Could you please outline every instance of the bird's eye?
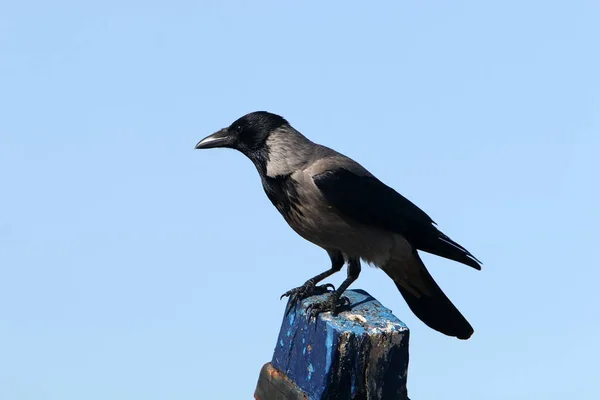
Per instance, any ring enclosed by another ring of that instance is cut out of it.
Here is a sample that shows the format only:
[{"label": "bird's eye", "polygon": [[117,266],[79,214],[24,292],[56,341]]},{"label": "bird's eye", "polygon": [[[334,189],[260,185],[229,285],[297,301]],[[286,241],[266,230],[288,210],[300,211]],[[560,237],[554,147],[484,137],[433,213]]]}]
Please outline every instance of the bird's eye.
[{"label": "bird's eye", "polygon": [[237,125],[235,129],[238,134],[242,132],[243,131],[243,127],[241,125]]}]

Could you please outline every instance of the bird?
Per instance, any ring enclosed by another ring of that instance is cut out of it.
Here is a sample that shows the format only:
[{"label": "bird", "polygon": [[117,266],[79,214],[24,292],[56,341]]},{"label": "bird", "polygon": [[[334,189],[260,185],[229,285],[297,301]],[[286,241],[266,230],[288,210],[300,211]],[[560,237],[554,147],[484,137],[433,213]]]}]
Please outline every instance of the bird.
[{"label": "bird", "polygon": [[[418,252],[422,251],[455,261],[481,271],[482,263],[465,248],[440,231],[432,218],[404,196],[382,182],[356,161],[330,148],[313,142],[297,130],[282,116],[266,111],[254,111],[239,118],[230,125],[204,138],[196,144],[195,149],[226,148],[237,150],[251,160],[258,172],[266,195],[292,229],[300,236],[325,250],[328,254],[331,262],[329,269],[309,279],[302,285],[282,294],[292,303],[316,294],[327,293],[323,300],[311,304],[309,312],[315,316],[330,311],[335,313],[350,303],[343,293],[359,277],[362,261],[379,268],[392,279],[412,312],[427,326],[445,335],[465,340],[471,337],[474,331],[471,325],[444,293],[428,271]],[[347,277],[336,290],[332,284],[316,285],[340,270],[347,264]]]}]

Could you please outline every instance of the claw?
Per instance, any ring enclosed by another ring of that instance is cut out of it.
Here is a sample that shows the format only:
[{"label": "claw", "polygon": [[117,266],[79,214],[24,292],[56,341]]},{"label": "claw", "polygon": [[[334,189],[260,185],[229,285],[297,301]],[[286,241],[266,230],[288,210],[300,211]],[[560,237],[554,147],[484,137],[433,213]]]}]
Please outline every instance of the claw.
[{"label": "claw", "polygon": [[288,303],[286,307],[286,309],[284,315],[287,317],[289,313],[293,307],[293,306],[296,302],[298,300],[294,298],[296,297],[292,297]]},{"label": "claw", "polygon": [[341,296],[339,300],[341,302],[340,306],[347,306],[351,304],[350,299],[346,296]]},{"label": "claw", "polygon": [[351,304],[348,297],[342,296],[338,298],[334,292],[333,294],[329,295],[326,300],[319,302],[315,302],[309,305],[306,309],[307,320],[309,321],[314,318],[315,322],[320,313],[329,312],[336,314],[340,311],[339,309]]},{"label": "claw", "polygon": [[280,300],[285,297],[289,297],[295,301],[303,299],[316,294],[321,294],[325,293],[329,291],[328,289],[335,290],[335,286],[329,283],[322,285],[316,287],[313,281],[309,280],[303,285],[299,287],[289,290],[280,296]]},{"label": "claw", "polygon": [[332,291],[335,291],[335,286],[333,284],[329,283],[322,285],[317,288],[320,288],[325,290],[326,292],[329,287]]}]

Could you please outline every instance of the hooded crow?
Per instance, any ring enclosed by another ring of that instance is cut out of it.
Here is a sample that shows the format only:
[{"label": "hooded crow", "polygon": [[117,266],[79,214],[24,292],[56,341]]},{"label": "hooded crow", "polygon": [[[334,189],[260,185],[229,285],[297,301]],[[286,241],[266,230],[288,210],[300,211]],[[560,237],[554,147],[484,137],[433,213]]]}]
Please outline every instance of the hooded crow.
[{"label": "hooded crow", "polygon": [[316,293],[323,293],[334,285],[315,286],[317,283],[337,272],[347,263],[347,277],[337,289],[330,292],[325,301],[315,303],[309,311],[314,316],[321,312],[337,311],[348,301],[342,294],[359,276],[363,260],[383,270],[394,282],[414,314],[428,326],[444,334],[466,340],[473,334],[473,328],[438,286],[426,268],[417,251],[423,251],[462,263],[479,270],[481,263],[467,250],[436,228],[435,223],[426,213],[400,194],[380,181],[357,162],[327,147],[312,142],[289,124],[283,117],[268,112],[260,111],[245,115],[226,127],[198,142],[195,149],[204,149],[221,147],[236,149],[248,157],[257,169],[267,196],[293,230],[307,240],[326,250],[331,260],[331,267],[326,271],[310,279],[301,286],[286,292],[282,296],[291,296],[291,303]]}]

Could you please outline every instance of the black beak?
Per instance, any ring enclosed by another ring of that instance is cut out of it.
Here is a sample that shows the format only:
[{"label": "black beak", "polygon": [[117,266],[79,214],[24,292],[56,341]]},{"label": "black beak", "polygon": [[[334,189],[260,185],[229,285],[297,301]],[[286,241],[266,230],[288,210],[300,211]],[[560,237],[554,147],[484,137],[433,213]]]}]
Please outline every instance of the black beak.
[{"label": "black beak", "polygon": [[200,141],[196,144],[195,149],[203,149],[223,147],[231,147],[234,142],[234,136],[230,135],[228,129],[224,128],[208,136]]}]

